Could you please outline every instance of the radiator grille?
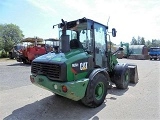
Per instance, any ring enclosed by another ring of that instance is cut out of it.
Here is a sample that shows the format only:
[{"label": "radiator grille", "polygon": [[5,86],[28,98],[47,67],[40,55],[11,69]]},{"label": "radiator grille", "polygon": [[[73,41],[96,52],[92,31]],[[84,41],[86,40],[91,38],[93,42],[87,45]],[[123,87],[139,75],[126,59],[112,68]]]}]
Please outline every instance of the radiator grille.
[{"label": "radiator grille", "polygon": [[56,80],[60,79],[61,72],[61,68],[59,64],[54,64],[42,63],[32,62],[31,72],[35,74],[41,74],[47,76],[49,79]]}]

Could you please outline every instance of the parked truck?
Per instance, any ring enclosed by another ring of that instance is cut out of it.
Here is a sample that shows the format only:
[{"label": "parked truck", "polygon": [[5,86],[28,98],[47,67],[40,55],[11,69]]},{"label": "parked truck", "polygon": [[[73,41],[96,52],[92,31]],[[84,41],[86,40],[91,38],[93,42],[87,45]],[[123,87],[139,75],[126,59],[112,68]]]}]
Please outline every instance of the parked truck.
[{"label": "parked truck", "polygon": [[[84,18],[68,22],[62,19],[62,22],[54,26],[54,27],[58,26],[59,30],[59,34],[60,42],[59,46],[56,47],[56,51],[43,55],[34,59],[31,65],[31,71],[30,80],[33,84],[46,89],[52,92],[57,95],[58,95],[77,101],[81,100],[84,105],[91,107],[98,107],[103,103],[105,98],[107,94],[108,89],[112,88],[112,85],[115,84],[118,89],[127,89],[130,82],[137,83],[138,81],[137,65],[130,64],[124,63],[120,63],[117,61],[116,54],[123,49],[119,47],[119,49],[113,53],[108,49],[107,41],[110,41],[110,36],[108,30],[108,26],[102,24],[90,19]],[[116,30],[114,27],[112,30],[112,36],[116,38]]]},{"label": "parked truck", "polygon": [[151,47],[149,51],[150,60],[154,59],[155,60],[159,59],[160,61],[160,47]]}]

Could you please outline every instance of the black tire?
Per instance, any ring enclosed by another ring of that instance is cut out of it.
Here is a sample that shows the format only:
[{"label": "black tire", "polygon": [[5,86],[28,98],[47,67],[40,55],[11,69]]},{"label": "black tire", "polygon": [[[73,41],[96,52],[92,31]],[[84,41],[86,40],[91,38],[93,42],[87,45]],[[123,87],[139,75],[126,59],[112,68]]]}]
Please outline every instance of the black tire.
[{"label": "black tire", "polygon": [[130,74],[128,66],[128,64],[123,64],[125,65],[122,64],[118,66],[116,66],[114,73],[115,73],[114,76],[114,82],[117,88],[120,89],[127,89],[130,81]]},{"label": "black tire", "polygon": [[61,95],[54,93],[53,94],[57,97],[63,97]]},{"label": "black tire", "polygon": [[12,53],[9,53],[9,57],[10,59],[14,59],[14,56],[13,58]]},{"label": "black tire", "polygon": [[157,60],[157,58],[154,58],[154,60]]},{"label": "black tire", "polygon": [[[97,73],[99,74],[95,75],[93,79],[89,81],[85,95],[83,99],[81,100],[83,104],[89,107],[93,107],[94,108],[99,106],[103,103],[107,93],[107,89],[108,83],[107,78],[101,73]],[[101,90],[102,88],[102,92]],[[98,95],[99,94],[101,95]]]},{"label": "black tire", "polygon": [[23,64],[27,64],[27,63],[26,59],[22,59]]}]

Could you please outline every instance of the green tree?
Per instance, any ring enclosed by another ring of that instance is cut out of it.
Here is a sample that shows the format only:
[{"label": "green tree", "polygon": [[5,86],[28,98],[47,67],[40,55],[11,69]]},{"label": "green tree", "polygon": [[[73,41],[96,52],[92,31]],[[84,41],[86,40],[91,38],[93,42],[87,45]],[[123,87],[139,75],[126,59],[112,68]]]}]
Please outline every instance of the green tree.
[{"label": "green tree", "polygon": [[157,43],[157,47],[160,47],[160,40],[157,40],[156,45]]},{"label": "green tree", "polygon": [[148,39],[145,43],[145,44],[148,48],[152,47],[152,42],[149,40]]},{"label": "green tree", "polygon": [[137,39],[136,41],[135,37],[132,37],[131,45],[137,45]]},{"label": "green tree", "polygon": [[152,47],[160,47],[160,40],[154,39],[152,39]]},{"label": "green tree", "polygon": [[145,38],[143,37],[138,36],[137,40],[135,37],[132,38],[131,45],[145,45]]},{"label": "green tree", "polygon": [[0,52],[3,48],[3,46],[2,37],[0,37]]},{"label": "green tree", "polygon": [[24,36],[22,32],[22,30],[20,30],[19,26],[18,26],[14,24],[1,24],[0,27],[0,48],[5,50],[6,53],[9,52],[12,47],[16,44],[20,42],[20,41]]},{"label": "green tree", "polygon": [[[3,48],[3,43],[2,40],[3,42],[2,36],[0,31],[0,50],[0,52]],[[2,25],[0,25],[0,30],[1,32],[2,30]]]},{"label": "green tree", "polygon": [[145,38],[143,37],[142,36],[140,44],[143,45],[145,45]]},{"label": "green tree", "polygon": [[141,37],[139,35],[137,39],[137,44],[140,45],[141,45]]}]

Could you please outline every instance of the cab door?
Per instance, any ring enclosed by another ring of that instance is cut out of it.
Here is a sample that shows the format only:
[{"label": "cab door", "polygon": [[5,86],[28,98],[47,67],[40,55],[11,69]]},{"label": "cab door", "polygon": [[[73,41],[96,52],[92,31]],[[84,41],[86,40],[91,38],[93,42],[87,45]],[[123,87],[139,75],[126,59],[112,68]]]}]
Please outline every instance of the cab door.
[{"label": "cab door", "polygon": [[100,24],[96,23],[94,23],[94,29],[95,43],[95,65],[98,67],[105,67],[107,63],[108,62],[104,62],[107,60],[105,54],[106,49],[106,45],[107,45],[105,41],[106,41],[106,27]]}]

